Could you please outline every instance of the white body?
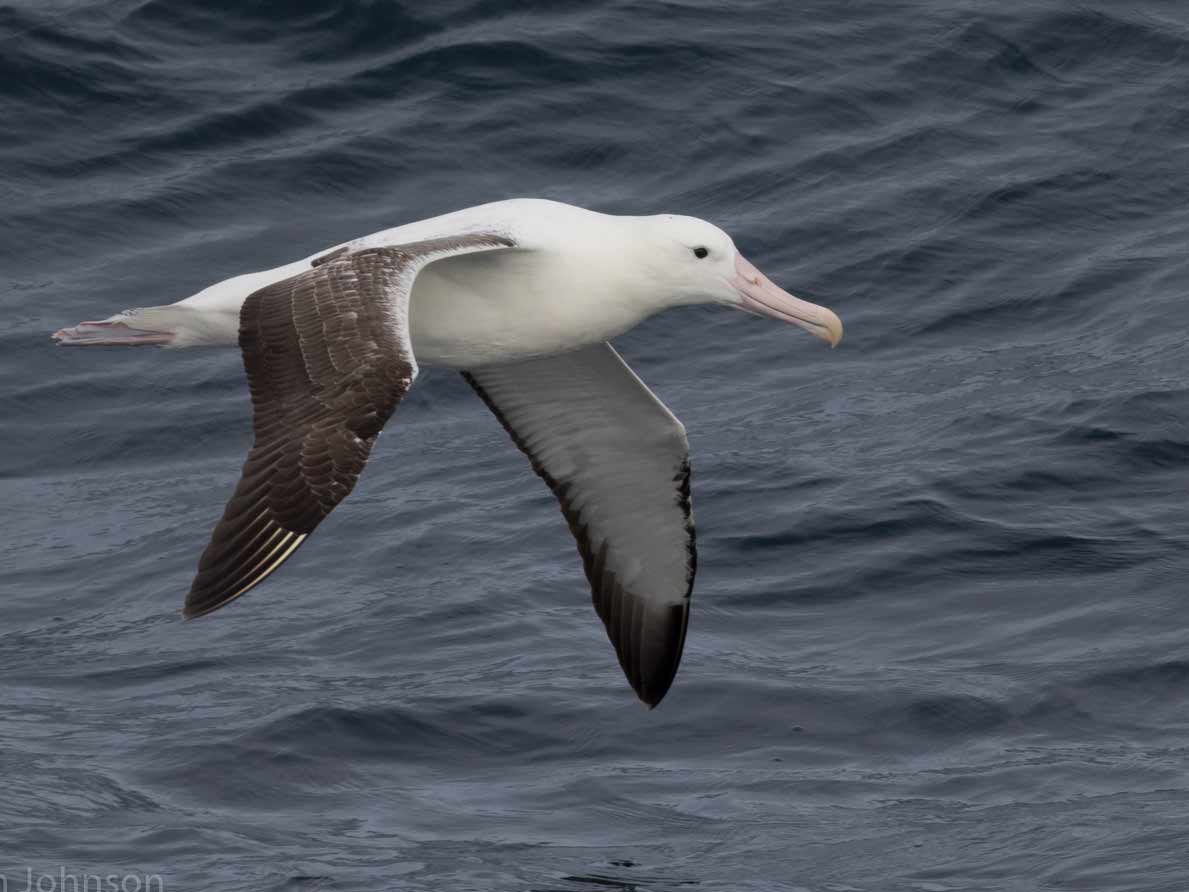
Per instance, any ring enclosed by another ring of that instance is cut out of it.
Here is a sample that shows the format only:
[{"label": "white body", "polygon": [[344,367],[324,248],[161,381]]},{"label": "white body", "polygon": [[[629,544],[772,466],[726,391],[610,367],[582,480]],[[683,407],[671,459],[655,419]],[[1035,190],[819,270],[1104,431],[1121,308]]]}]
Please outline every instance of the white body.
[{"label": "white body", "polygon": [[776,286],[739,254],[727,233],[704,221],[678,215],[612,216],[542,199],[512,199],[473,207],[375,233],[322,251],[284,266],[227,279],[175,304],[128,310],[98,322],[87,322],[55,332],[55,340],[66,346],[150,345],[177,347],[238,344],[240,307],[253,291],[311,270],[313,260],[344,247],[354,250],[481,234],[502,236],[513,247],[485,252],[457,254],[429,262],[416,277],[410,297],[409,321],[413,351],[418,363],[465,369],[496,363],[560,354],[608,341],[656,312],[683,304],[715,303],[795,324],[835,345],[842,337],[842,323],[832,311],[796,298]]},{"label": "white body", "polygon": [[[410,304],[410,325],[414,352],[419,364],[464,368],[529,357],[556,354],[603,342],[624,332],[655,311],[684,302],[679,293],[664,303],[665,294],[640,271],[649,267],[645,234],[653,217],[614,217],[559,203],[536,199],[514,199],[481,206],[385,230],[344,244],[354,249],[401,244],[491,228],[506,231],[525,249],[446,258],[427,265],[416,279]],[[173,305],[139,311],[132,319],[135,326],[152,325],[152,313],[167,310],[185,311],[187,324],[171,326],[179,333],[172,346],[237,343],[240,307],[253,291],[311,268],[311,261],[332,251],[333,247],[286,265],[221,281]],[[534,221],[532,232],[517,231],[520,218]]]}]

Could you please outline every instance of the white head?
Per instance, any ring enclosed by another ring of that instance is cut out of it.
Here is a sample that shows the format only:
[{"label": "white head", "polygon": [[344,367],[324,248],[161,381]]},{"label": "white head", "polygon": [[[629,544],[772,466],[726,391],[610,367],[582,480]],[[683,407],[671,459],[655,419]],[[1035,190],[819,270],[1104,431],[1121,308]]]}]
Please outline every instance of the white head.
[{"label": "white head", "polygon": [[730,237],[718,227],[698,218],[672,215],[639,218],[647,245],[651,275],[657,279],[658,290],[667,291],[670,304],[720,304],[799,326],[834,346],[842,339],[843,329],[840,318],[828,309],[797,298],[777,286],[739,253]]}]

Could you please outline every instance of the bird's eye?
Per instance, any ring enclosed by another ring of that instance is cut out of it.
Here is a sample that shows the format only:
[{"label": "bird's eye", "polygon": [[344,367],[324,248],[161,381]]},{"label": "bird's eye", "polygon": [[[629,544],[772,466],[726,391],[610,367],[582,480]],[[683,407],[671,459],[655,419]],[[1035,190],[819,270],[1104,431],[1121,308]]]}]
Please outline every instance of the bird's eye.
[{"label": "bird's eye", "polygon": [[693,253],[698,259],[702,259],[708,256],[709,252],[707,248],[702,246],[698,246],[693,249]]}]

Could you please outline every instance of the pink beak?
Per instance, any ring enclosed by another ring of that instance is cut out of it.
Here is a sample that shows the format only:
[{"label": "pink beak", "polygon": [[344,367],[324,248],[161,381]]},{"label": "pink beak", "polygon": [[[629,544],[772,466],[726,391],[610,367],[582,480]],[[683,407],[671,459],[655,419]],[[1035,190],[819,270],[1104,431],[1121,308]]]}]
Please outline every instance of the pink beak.
[{"label": "pink beak", "polygon": [[833,347],[839,343],[843,336],[843,326],[839,317],[829,309],[797,298],[777,286],[741,255],[737,255],[736,273],[731,282],[740,295],[740,307],[751,313],[796,325],[825,340]]}]

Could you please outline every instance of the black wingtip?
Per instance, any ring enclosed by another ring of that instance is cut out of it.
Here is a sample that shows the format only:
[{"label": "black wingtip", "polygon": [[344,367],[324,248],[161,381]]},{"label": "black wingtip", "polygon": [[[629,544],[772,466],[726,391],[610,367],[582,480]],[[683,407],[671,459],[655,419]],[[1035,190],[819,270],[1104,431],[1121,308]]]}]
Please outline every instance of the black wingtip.
[{"label": "black wingtip", "polygon": [[228,601],[223,601],[213,605],[209,605],[200,607],[189,604],[185,605],[182,609],[182,616],[184,620],[189,621],[208,615],[216,611]]},{"label": "black wingtip", "polygon": [[678,653],[670,671],[658,681],[656,676],[650,679],[628,679],[633,683],[633,687],[639,700],[651,711],[657,707],[667,695],[676,676],[681,653]]},{"label": "black wingtip", "polygon": [[292,557],[308,537],[309,533],[298,533],[281,527],[270,520],[261,534],[253,535],[246,546],[242,544],[239,536],[220,537],[222,522],[212,535],[212,540],[200,559],[198,572],[186,597],[182,615],[187,619],[193,619],[213,612],[246,594],[268,578]]},{"label": "black wingtip", "polygon": [[184,606],[181,612],[184,620],[189,621],[205,616],[217,610],[222,604],[204,608],[198,608],[190,606]]},{"label": "black wingtip", "polygon": [[253,589],[271,574],[271,570],[232,594],[225,593],[213,600],[198,601],[190,604],[191,599],[188,595],[186,604],[183,608],[183,617],[187,620],[197,619],[215,612]]},{"label": "black wingtip", "polygon": [[[616,586],[616,594],[630,603],[635,600],[636,610],[627,610],[627,603],[608,615],[610,622],[605,621],[624,673],[639,699],[650,711],[656,708],[669,692],[679,670],[690,613],[688,602],[657,608],[646,606],[643,602]],[[621,617],[631,617],[623,623],[615,622]]]},{"label": "black wingtip", "polygon": [[667,693],[667,690],[654,697],[649,697],[639,692],[637,694],[640,700],[647,708],[650,712],[656,709]]}]

